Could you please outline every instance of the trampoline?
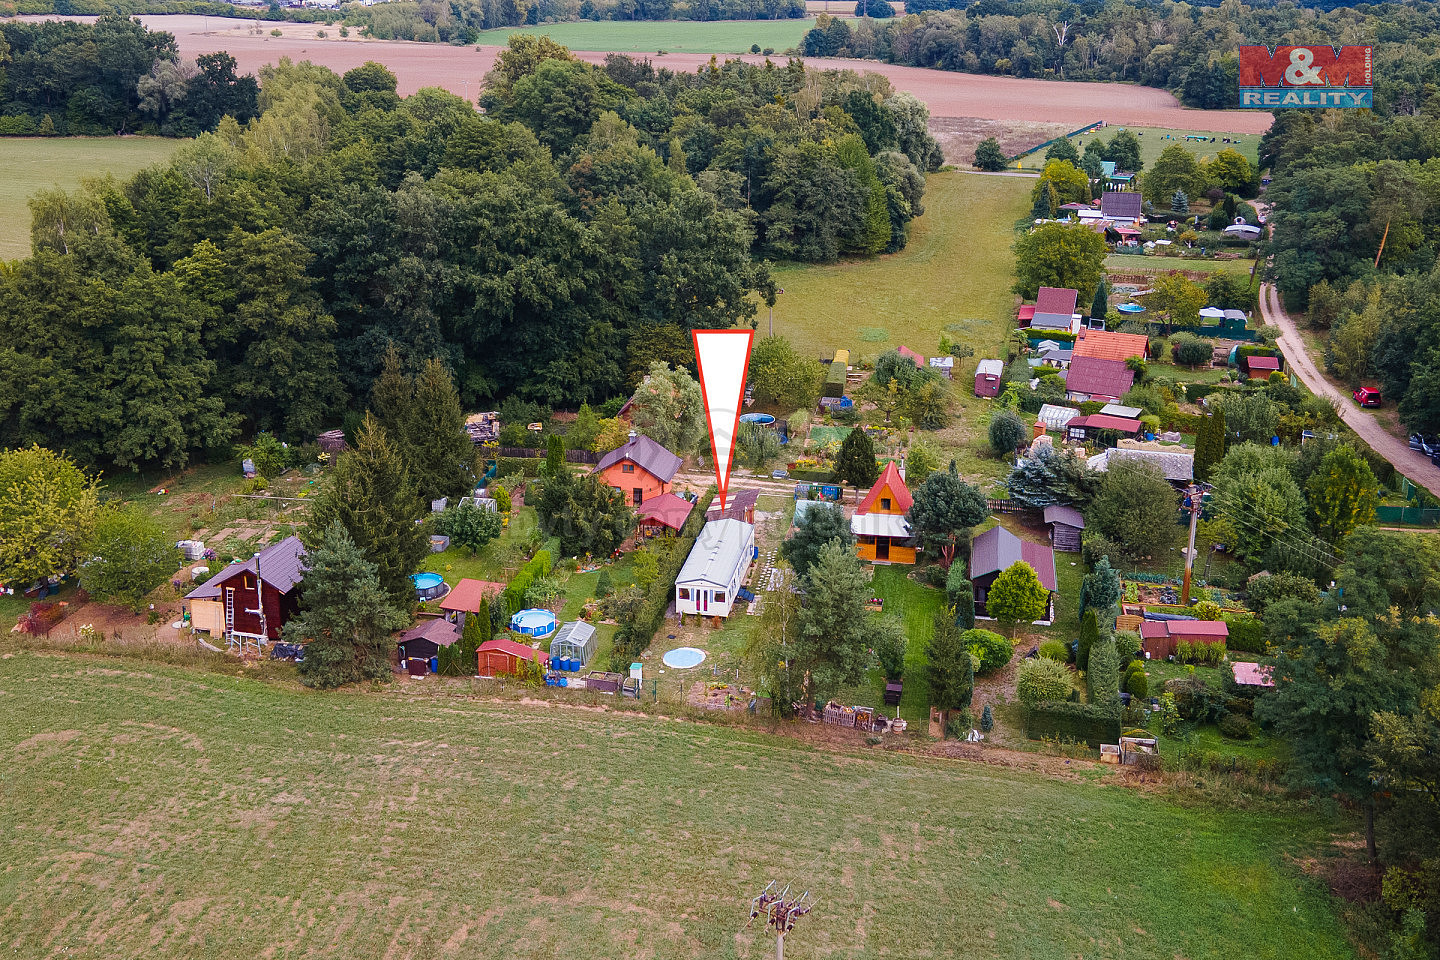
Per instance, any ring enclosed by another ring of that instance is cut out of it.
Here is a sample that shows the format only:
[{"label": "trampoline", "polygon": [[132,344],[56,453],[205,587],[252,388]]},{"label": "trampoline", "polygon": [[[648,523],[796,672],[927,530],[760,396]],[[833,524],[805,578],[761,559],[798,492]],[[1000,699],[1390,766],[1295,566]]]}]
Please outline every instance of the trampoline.
[{"label": "trampoline", "polygon": [[773,425],[777,419],[772,415],[761,413],[742,414],[738,422],[763,426]]},{"label": "trampoline", "polygon": [[558,628],[558,622],[554,614],[548,610],[536,608],[530,608],[518,612],[511,617],[509,624],[511,630],[524,636],[540,638],[548,636]]},{"label": "trampoline", "polygon": [[1134,303],[1120,304],[1115,308],[1120,312],[1128,314],[1139,314],[1144,313],[1146,308],[1142,305]]},{"label": "trampoline", "polygon": [[449,587],[438,573],[422,572],[411,576],[418,600],[424,601],[444,597],[449,591]]},{"label": "trampoline", "polygon": [[693,668],[703,662],[706,657],[706,653],[698,648],[688,647],[681,647],[665,653],[661,661],[668,667],[679,669]]}]

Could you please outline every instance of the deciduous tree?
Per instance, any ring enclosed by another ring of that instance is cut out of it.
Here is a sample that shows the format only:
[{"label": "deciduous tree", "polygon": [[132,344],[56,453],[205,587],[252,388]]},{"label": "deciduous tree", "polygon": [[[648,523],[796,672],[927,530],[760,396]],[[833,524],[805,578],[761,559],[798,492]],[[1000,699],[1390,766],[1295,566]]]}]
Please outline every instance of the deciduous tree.
[{"label": "deciduous tree", "polygon": [[63,576],[74,571],[92,536],[99,514],[97,482],[67,457],[33,444],[28,448],[0,451],[0,582],[24,588],[39,580]]},{"label": "deciduous tree", "polygon": [[1015,292],[1026,298],[1035,298],[1041,285],[1077,289],[1082,302],[1091,298],[1104,273],[1104,261],[1109,249],[1103,238],[1088,227],[1061,223],[1050,223],[1038,226],[1023,235],[1015,242],[1016,268]]},{"label": "deciduous tree", "polygon": [[181,561],[174,540],[154,518],[132,506],[102,511],[95,525],[93,536],[86,551],[89,557],[80,567],[80,582],[86,592],[98,600],[122,604],[138,610],[144,597],[174,574]]},{"label": "deciduous tree", "polygon": [[1006,159],[995,137],[989,137],[982,140],[976,147],[974,158],[974,164],[977,169],[989,172],[995,172],[1003,170],[1006,164]]},{"label": "deciduous tree", "polygon": [[987,592],[985,600],[986,613],[1010,628],[1012,637],[1020,624],[1027,624],[1044,618],[1048,610],[1049,592],[1041,583],[1034,569],[1023,561],[1016,561],[999,574]]},{"label": "deciduous tree", "polygon": [[1322,460],[1318,471],[1311,475],[1307,484],[1308,502],[1317,533],[1333,544],[1341,544],[1356,527],[1373,523],[1378,502],[1378,482],[1369,464],[1348,445],[1342,445],[1330,451]]}]

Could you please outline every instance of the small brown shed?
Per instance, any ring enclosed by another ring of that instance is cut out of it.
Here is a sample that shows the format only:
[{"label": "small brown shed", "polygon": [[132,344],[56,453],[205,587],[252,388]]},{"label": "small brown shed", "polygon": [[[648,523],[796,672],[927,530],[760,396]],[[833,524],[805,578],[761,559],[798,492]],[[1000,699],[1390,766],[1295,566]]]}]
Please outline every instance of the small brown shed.
[{"label": "small brown shed", "polygon": [[1074,552],[1080,550],[1082,533],[1085,525],[1082,514],[1072,506],[1064,505],[1054,505],[1045,508],[1043,514],[1044,523],[1050,526],[1052,545],[1055,550]]}]

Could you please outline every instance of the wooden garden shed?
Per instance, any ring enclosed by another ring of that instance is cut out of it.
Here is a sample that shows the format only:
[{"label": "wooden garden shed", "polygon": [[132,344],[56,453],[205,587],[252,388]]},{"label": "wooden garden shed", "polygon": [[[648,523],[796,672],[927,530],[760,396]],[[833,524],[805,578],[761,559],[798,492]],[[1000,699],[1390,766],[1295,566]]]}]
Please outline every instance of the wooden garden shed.
[{"label": "wooden garden shed", "polygon": [[1228,637],[1228,626],[1222,621],[1206,621],[1191,619],[1175,619],[1171,620],[1147,619],[1141,624],[1142,650],[1152,659],[1165,659],[1174,654],[1177,644],[1181,641],[1192,643],[1224,643]]},{"label": "wooden garden shed", "polygon": [[1052,505],[1044,509],[1043,516],[1044,521],[1050,528],[1053,549],[1062,551],[1075,552],[1081,550],[1081,537],[1085,524],[1082,514],[1072,506],[1064,505]]},{"label": "wooden garden shed", "polygon": [[484,677],[492,677],[514,675],[519,671],[519,662],[528,660],[544,668],[548,663],[548,654],[507,638],[501,637],[486,642],[478,648],[478,675]]},{"label": "wooden garden shed", "polygon": [[460,629],[454,624],[442,618],[427,618],[402,634],[396,642],[400,669],[413,676],[424,676],[436,670],[439,650],[460,640]]}]

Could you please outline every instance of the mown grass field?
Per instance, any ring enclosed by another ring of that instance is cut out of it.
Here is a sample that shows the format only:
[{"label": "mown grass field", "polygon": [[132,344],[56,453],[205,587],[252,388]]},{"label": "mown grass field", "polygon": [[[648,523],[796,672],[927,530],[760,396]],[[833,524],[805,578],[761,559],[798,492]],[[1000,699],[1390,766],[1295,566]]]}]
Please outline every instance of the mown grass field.
[{"label": "mown grass field", "polygon": [[30,214],[27,201],[36,191],[56,186],[71,189],[78,187],[82,178],[112,173],[119,178],[127,177],[150,165],[167,159],[184,141],[159,137],[59,138],[0,138],[0,240],[0,259],[17,259],[30,253]]},{"label": "mown grass field", "polygon": [[[1029,210],[1030,180],[946,172],[928,176],[923,217],[914,220],[907,248],[896,254],[829,265],[784,266],[775,269],[776,284],[785,290],[775,306],[775,332],[818,354],[842,348],[850,349],[852,363],[903,344],[928,355],[936,351],[941,333],[949,327],[951,338],[971,342],[981,357],[1003,342],[1013,315],[1013,224]],[[763,306],[758,316],[762,334],[767,328],[767,315]]]},{"label": "mown grass field", "polygon": [[478,43],[482,45],[505,45],[513,33],[543,34],[573,50],[652,54],[659,52],[735,54],[751,52],[752,45],[758,44],[762,50],[768,47],[779,53],[798,45],[806,32],[815,25],[813,18],[772,21],[589,21],[548,24],[534,27],[492,29],[480,32]]},{"label": "mown grass field", "polygon": [[[1258,163],[1258,149],[1261,137],[1257,134],[1235,134],[1224,131],[1205,131],[1190,129],[1110,126],[1093,132],[1070,138],[1079,150],[1083,151],[1084,144],[1098,137],[1108,142],[1119,129],[1128,129],[1137,134],[1141,147],[1141,160],[1147,169],[1167,146],[1178,145],[1184,147],[1200,159],[1212,159],[1223,149],[1236,149],[1253,164]],[[1044,151],[1021,158],[1017,165],[1018,169],[1039,170],[1044,166]],[[1205,141],[1186,141],[1185,136],[1205,136]],[[1235,142],[1224,143],[1226,137]],[[1174,139],[1165,139],[1167,135]],[[1213,136],[1214,142],[1208,142]]]},{"label": "mown grass field", "polygon": [[1250,259],[1208,260],[1112,253],[1105,258],[1105,268],[1112,273],[1136,274],[1158,274],[1179,270],[1208,273],[1227,272],[1248,277],[1256,264]]},{"label": "mown grass field", "polygon": [[812,889],[821,903],[787,941],[789,957],[1352,957],[1327,896],[1290,858],[1318,855],[1340,823],[1319,815],[1187,809],[1104,781],[1116,774],[1087,769],[1060,780],[998,767],[911,758],[861,746],[833,751],[755,732],[644,717],[416,695],[422,685],[402,682],[383,693],[318,694],[248,678],[114,661],[17,653],[0,660],[0,857],[0,942],[11,957],[547,957],[758,958],[772,955],[773,941],[745,925],[749,898],[776,876]]}]

